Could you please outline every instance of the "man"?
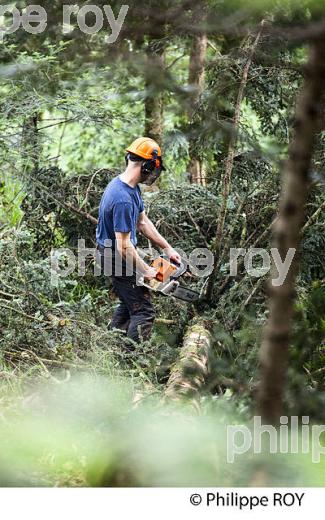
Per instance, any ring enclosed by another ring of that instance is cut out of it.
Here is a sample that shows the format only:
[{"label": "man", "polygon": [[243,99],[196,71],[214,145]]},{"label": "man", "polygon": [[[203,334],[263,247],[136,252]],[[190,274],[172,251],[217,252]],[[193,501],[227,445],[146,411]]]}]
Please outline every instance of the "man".
[{"label": "man", "polygon": [[137,284],[138,277],[142,276],[148,281],[155,278],[157,272],[140,258],[136,248],[138,231],[150,240],[154,246],[160,247],[171,260],[177,263],[181,262],[180,256],[160,234],[145,212],[139,184],[151,185],[157,180],[164,169],[160,147],[153,139],[141,137],[132,143],[127,150],[125,171],[109,183],[102,198],[99,210],[99,220],[96,233],[98,247],[103,261],[110,258],[113,268],[111,275],[114,291],[120,299],[120,303],[113,316],[110,327],[126,330],[128,336],[136,342],[149,339],[155,316],[155,312],[151,302],[149,289]]}]

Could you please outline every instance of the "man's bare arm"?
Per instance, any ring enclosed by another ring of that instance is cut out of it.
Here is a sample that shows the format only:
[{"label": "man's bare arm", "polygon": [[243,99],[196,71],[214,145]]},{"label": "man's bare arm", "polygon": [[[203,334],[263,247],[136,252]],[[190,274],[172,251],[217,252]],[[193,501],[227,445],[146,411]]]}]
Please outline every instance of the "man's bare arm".
[{"label": "man's bare arm", "polygon": [[139,217],[138,223],[137,227],[139,232],[147,238],[155,245],[160,248],[173,260],[179,263],[181,262],[180,256],[159,232],[154,225],[145,212],[142,212]]},{"label": "man's bare arm", "polygon": [[132,242],[130,237],[131,233],[126,233],[116,232],[115,235],[116,237],[117,249],[120,255],[124,258],[128,265],[133,266],[138,274],[144,275],[144,277],[148,279],[155,278],[156,274],[156,270],[152,268],[142,260]]}]

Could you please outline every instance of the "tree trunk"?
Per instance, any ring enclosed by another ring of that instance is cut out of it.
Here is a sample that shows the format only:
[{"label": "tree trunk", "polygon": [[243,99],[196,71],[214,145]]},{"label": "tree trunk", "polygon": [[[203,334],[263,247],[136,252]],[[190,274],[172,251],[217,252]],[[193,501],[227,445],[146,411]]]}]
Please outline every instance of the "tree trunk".
[{"label": "tree trunk", "polygon": [[214,282],[219,262],[219,258],[221,247],[227,210],[228,199],[230,191],[234,160],[236,149],[238,133],[238,129],[241,115],[241,107],[244,97],[244,93],[247,83],[249,70],[251,66],[254,55],[261,37],[265,21],[263,20],[259,31],[250,50],[247,60],[243,69],[242,76],[237,96],[228,149],[228,153],[225,164],[224,174],[222,180],[222,200],[217,222],[217,226],[215,248],[214,252],[215,258],[213,271],[209,279],[207,287],[207,299],[211,301],[213,290]]},{"label": "tree trunk", "polygon": [[[191,90],[188,107],[188,115],[190,122],[194,114],[204,87],[205,64],[207,45],[207,34],[200,34],[193,37],[193,42],[191,50],[189,66],[189,86]],[[190,175],[190,182],[196,184],[206,185],[206,176],[202,160],[198,156],[195,150],[195,135],[190,135],[189,142],[189,152],[190,160],[188,168]]]},{"label": "tree trunk", "polygon": [[172,370],[166,387],[165,396],[165,401],[187,401],[197,411],[199,411],[202,391],[206,388],[210,371],[212,355],[212,338],[203,321],[190,326],[185,335],[179,359],[174,366]]},{"label": "tree trunk", "polygon": [[147,47],[147,59],[145,75],[146,98],[145,101],[145,136],[156,140],[162,148],[163,144],[164,118],[163,113],[163,95],[162,86],[164,83],[163,78],[165,67],[165,52],[163,44],[156,40],[151,40]]},{"label": "tree trunk", "polygon": [[39,168],[40,150],[40,145],[38,129],[38,122],[40,119],[40,113],[36,113],[32,115],[27,117],[24,122],[22,132],[22,141],[23,159],[23,163],[24,171],[31,174],[36,174]]},{"label": "tree trunk", "polygon": [[277,424],[283,410],[283,400],[286,374],[288,363],[288,352],[290,339],[295,293],[295,280],[298,268],[297,251],[299,247],[304,217],[306,200],[310,183],[309,174],[314,146],[320,126],[321,103],[323,99],[325,86],[325,36],[312,44],[301,97],[297,104],[293,138],[289,151],[289,158],[284,169],[284,181],[279,209],[279,214],[274,227],[273,247],[277,249],[283,262],[290,248],[296,249],[296,253],[285,280],[281,286],[275,286],[271,283],[277,276],[274,266],[271,277],[269,291],[270,296],[269,305],[269,317],[265,330],[260,354],[261,370],[261,378],[258,399],[258,409],[264,421],[270,424]]}]

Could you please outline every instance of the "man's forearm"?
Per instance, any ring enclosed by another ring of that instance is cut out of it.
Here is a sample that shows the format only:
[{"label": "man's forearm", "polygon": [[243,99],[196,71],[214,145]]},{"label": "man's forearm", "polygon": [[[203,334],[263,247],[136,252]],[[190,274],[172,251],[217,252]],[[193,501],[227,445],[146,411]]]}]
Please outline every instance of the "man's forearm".
[{"label": "man's forearm", "polygon": [[149,266],[142,260],[134,246],[131,241],[118,241],[117,247],[118,251],[122,257],[127,263],[130,267],[135,267],[137,273],[142,274],[148,270]]},{"label": "man's forearm", "polygon": [[159,232],[154,225],[148,218],[144,223],[139,226],[139,231],[155,245],[163,250],[168,249],[171,247],[170,245],[165,239]]}]

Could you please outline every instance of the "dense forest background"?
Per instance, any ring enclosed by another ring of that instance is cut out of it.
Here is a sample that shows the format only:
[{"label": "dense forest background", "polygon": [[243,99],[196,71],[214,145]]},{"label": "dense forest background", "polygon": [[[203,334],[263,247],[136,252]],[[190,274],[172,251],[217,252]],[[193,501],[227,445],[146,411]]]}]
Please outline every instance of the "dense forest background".
[{"label": "dense forest background", "polygon": [[[6,36],[0,46],[0,371],[1,426],[0,481],[2,485],[134,486],[169,485],[323,485],[322,462],[314,466],[307,455],[243,456],[234,464],[226,464],[226,424],[248,424],[257,411],[268,424],[278,424],[280,415],[307,416],[318,425],[324,420],[325,382],[325,232],[324,88],[325,84],[325,11],[320,2],[267,1],[131,1],[119,38],[112,44],[107,43],[109,24],[93,36],[80,32],[74,14],[70,33],[62,34],[62,10],[67,1],[39,2],[48,12],[48,26],[42,34],[32,35],[22,30]],[[100,199],[107,182],[124,169],[125,147],[142,134],[156,139],[162,146],[167,170],[154,188],[143,190],[147,212],[163,236],[187,253],[196,248],[209,248],[216,261],[210,278],[192,278],[189,283],[203,295],[197,306],[158,296],[154,300],[158,315],[152,339],[126,352],[124,334],[107,330],[115,301],[109,284],[93,275],[94,261],[90,254],[84,278],[75,273],[51,285],[51,251],[67,247],[76,252],[78,239],[84,239],[88,248],[95,247],[95,229]],[[236,276],[230,276],[230,248],[263,248],[268,251],[275,246],[284,260],[290,247],[296,247],[298,252],[282,287],[272,289],[268,273],[253,278],[241,259]],[[116,17],[122,3],[109,2]],[[15,1],[20,10],[34,2]],[[90,13],[86,22],[92,27],[95,18]],[[106,2],[91,1],[101,8]]]}]

